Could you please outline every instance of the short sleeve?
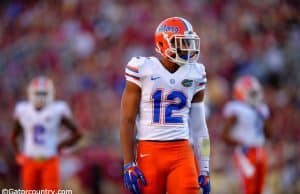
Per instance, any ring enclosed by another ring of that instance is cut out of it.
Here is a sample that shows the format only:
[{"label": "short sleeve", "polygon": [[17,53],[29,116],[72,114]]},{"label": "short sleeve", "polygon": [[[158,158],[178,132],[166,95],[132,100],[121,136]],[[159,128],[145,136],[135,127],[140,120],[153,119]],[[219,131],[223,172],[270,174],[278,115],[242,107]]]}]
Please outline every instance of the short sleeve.
[{"label": "short sleeve", "polygon": [[72,117],[72,113],[70,108],[67,103],[63,102],[58,102],[57,107],[58,110],[60,115],[63,117],[70,118]]},{"label": "short sleeve", "polygon": [[196,93],[200,91],[205,89],[206,87],[207,80],[206,75],[205,68],[203,64],[196,63],[198,64],[195,65],[196,69],[196,73],[197,77],[195,81],[195,92],[193,93]]},{"label": "short sleeve", "polygon": [[143,61],[140,57],[133,57],[128,63],[126,66],[125,71],[125,76],[126,80],[131,82],[141,87],[141,71],[140,66],[142,65]]},{"label": "short sleeve", "polygon": [[17,120],[19,119],[21,114],[22,114],[22,111],[23,103],[17,103],[14,109],[13,118]]},{"label": "short sleeve", "polygon": [[223,113],[224,117],[228,117],[226,118],[237,115],[238,113],[237,109],[236,108],[233,103],[227,103],[224,108],[223,111]]},{"label": "short sleeve", "polygon": [[270,116],[270,111],[267,105],[265,104],[263,104],[260,106],[260,110],[262,115],[264,119],[268,119]]}]

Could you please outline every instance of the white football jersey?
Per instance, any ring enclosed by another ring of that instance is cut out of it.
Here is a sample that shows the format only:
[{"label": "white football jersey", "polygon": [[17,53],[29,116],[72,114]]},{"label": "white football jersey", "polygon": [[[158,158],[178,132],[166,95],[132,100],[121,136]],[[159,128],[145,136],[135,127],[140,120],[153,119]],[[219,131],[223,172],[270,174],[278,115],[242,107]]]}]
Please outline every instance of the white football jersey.
[{"label": "white football jersey", "polygon": [[136,122],[137,126],[137,139],[142,140],[156,140],[160,141],[182,139],[189,139],[189,128],[188,123],[191,104],[192,99],[195,93],[205,88],[206,82],[206,75],[204,66],[202,64],[196,63],[180,66],[178,70],[174,73],[170,73],[161,63],[156,57],[134,57],[129,62],[125,69],[126,76],[126,80],[132,82],[141,87],[141,98],[138,117]]},{"label": "white football jersey", "polygon": [[59,130],[61,125],[61,121],[63,117],[71,117],[71,112],[69,108],[66,103],[59,101],[54,102],[48,105],[41,110],[37,110],[30,102],[24,101],[17,104],[15,108],[14,116],[20,123],[24,131],[23,132],[24,138],[23,153],[28,156],[33,157],[49,157],[53,156],[57,154],[57,148],[59,137]]},{"label": "white football jersey", "polygon": [[233,128],[231,132],[231,136],[237,140],[241,142],[246,146],[262,146],[265,142],[265,138],[263,130],[264,125],[265,121],[269,116],[269,110],[266,104],[263,103],[256,107],[253,107],[244,102],[240,101],[231,101],[226,104],[224,110],[224,116],[227,117],[235,116],[237,119],[237,121]]}]

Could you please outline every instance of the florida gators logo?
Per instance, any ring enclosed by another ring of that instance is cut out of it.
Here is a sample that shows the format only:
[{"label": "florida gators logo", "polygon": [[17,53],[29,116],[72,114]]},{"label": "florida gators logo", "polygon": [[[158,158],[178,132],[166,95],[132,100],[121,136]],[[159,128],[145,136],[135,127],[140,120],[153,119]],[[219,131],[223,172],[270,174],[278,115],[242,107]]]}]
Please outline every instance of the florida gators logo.
[{"label": "florida gators logo", "polygon": [[193,80],[185,79],[181,82],[184,87],[191,87],[193,83]]}]

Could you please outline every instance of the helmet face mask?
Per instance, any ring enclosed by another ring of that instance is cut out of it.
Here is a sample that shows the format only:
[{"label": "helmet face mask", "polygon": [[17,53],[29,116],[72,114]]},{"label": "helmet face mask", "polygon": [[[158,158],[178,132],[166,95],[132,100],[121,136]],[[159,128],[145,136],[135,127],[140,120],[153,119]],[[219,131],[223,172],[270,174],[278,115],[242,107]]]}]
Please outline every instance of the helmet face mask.
[{"label": "helmet face mask", "polygon": [[40,77],[33,79],[30,83],[28,89],[28,97],[30,102],[37,108],[42,108],[46,106],[51,103],[54,99],[54,88],[52,80],[49,79],[44,77]]},{"label": "helmet face mask", "polygon": [[252,89],[254,90],[250,90],[248,91],[246,100],[249,104],[253,105],[257,105],[257,104],[261,103],[262,99],[263,95],[262,97],[262,93],[261,89]]},{"label": "helmet face mask", "polygon": [[169,50],[175,55],[171,56],[170,55],[170,59],[176,61],[174,62],[182,64],[195,62],[198,60],[200,52],[200,39],[196,36],[189,36],[191,37],[183,36],[176,36],[176,35],[170,39],[170,46]]},{"label": "helmet face mask", "polygon": [[177,17],[173,17],[167,19],[160,23],[156,30],[155,37],[156,47],[156,51],[162,55],[162,57],[166,57],[170,61],[179,65],[182,65],[190,63],[197,62],[200,54],[200,39],[198,35],[194,32],[192,27],[190,23],[186,20],[182,18]]}]

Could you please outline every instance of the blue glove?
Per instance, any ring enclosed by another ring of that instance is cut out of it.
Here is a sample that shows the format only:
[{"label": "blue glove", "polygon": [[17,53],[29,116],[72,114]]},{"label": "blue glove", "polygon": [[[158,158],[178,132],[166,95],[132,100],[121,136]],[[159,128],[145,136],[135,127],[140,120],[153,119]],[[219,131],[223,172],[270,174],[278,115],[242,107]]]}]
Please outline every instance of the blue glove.
[{"label": "blue glove", "polygon": [[139,181],[144,185],[146,185],[147,184],[145,179],[141,171],[134,162],[132,162],[124,165],[124,183],[126,188],[133,194],[141,194],[139,183]]},{"label": "blue glove", "polygon": [[206,175],[201,175],[198,177],[198,181],[199,185],[202,190],[203,194],[209,194],[211,189],[210,185],[209,174],[210,173],[206,172]]}]

